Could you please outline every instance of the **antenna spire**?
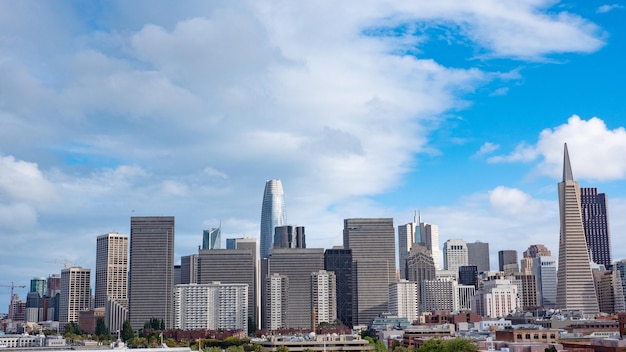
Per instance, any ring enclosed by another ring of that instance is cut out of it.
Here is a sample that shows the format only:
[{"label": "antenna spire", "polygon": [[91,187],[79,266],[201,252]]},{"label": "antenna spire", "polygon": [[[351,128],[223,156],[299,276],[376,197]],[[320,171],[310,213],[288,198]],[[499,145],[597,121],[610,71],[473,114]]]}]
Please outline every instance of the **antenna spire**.
[{"label": "antenna spire", "polygon": [[573,175],[571,167],[567,145],[565,142],[564,147],[564,153],[563,174],[563,182],[568,181],[574,181]]}]

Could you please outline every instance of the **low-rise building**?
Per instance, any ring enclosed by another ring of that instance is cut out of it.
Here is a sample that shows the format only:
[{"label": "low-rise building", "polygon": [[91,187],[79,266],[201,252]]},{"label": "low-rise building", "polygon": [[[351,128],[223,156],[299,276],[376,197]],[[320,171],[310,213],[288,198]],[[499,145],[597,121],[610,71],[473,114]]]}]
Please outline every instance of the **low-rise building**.
[{"label": "low-rise building", "polygon": [[305,336],[271,336],[267,339],[253,341],[257,344],[261,345],[264,352],[277,351],[280,346],[286,346],[290,352],[316,351],[322,352],[327,351],[372,351],[376,348],[366,340],[357,335],[321,335],[310,334]]}]

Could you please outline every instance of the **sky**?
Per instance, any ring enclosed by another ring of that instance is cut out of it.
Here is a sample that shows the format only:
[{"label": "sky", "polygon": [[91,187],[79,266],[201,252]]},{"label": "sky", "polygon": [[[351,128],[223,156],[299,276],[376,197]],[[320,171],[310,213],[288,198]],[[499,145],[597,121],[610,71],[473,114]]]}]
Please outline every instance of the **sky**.
[{"label": "sky", "polygon": [[[393,217],[395,226],[412,222],[416,210],[423,221],[439,225],[440,248],[447,239],[489,242],[491,266],[496,268],[498,250],[517,249],[519,257],[532,244],[544,244],[557,256],[559,231],[557,186],[562,174],[563,144],[567,142],[574,176],[582,187],[595,187],[608,195],[614,261],[626,258],[626,250],[621,241],[626,225],[626,142],[624,93],[626,37],[625,6],[611,1],[402,1],[59,1],[55,2],[0,0],[0,282],[28,286],[31,278],[60,273],[63,260],[95,270],[96,236],[110,232],[129,233],[130,216],[176,216],[175,257],[196,253],[204,229],[222,225],[222,238],[258,237],[264,184],[269,179],[280,178],[284,188],[288,223],[306,227],[307,248],[326,248],[342,244],[343,219],[358,217]],[[4,285],[0,291],[0,312],[8,310],[10,290]],[[28,289],[15,289],[23,299]]]}]

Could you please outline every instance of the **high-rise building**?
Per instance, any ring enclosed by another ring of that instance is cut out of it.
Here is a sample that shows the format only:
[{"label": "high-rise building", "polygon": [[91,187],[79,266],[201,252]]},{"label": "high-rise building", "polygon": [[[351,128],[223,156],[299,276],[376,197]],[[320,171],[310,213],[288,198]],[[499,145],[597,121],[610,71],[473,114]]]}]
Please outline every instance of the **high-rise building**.
[{"label": "high-rise building", "polygon": [[467,243],[468,253],[468,264],[477,266],[478,273],[490,271],[489,244],[483,242],[477,241],[472,243]]},{"label": "high-rise building", "polygon": [[174,324],[173,318],[174,300],[174,253],[175,219],[170,216],[155,216],[153,217],[131,217],[130,234],[130,268],[128,297],[129,301],[129,320],[133,329],[139,329],[152,318],[162,320],[166,329],[171,329]]},{"label": "high-rise building", "polygon": [[198,254],[191,254],[193,255],[181,256],[181,275],[180,284],[188,284],[197,283],[198,261]]},{"label": "high-rise building", "polygon": [[117,301],[124,306],[128,306],[128,270],[129,266],[128,257],[128,236],[123,234],[115,233],[109,233],[97,237],[96,244],[96,267],[95,290],[95,308],[105,307],[109,298]]},{"label": "high-rise building", "polygon": [[470,285],[474,286],[478,289],[478,270],[476,265],[468,265],[466,266],[459,266],[459,284],[464,285]]},{"label": "high-rise building", "polygon": [[268,276],[265,281],[264,292],[265,302],[263,315],[264,319],[263,323],[268,330],[277,330],[287,325],[289,290],[289,280],[287,276],[275,273]]},{"label": "high-rise building", "polygon": [[427,247],[421,244],[416,244],[411,249],[411,251],[407,259],[407,280],[417,283],[417,300],[420,305],[421,303],[421,285],[424,280],[431,280],[436,278],[436,271],[433,257],[430,251]]},{"label": "high-rise building", "polygon": [[79,311],[89,310],[90,296],[90,269],[79,267],[70,267],[62,270],[61,275],[61,290],[59,306],[59,321],[63,327],[67,322],[78,322]]},{"label": "high-rise building", "polygon": [[400,281],[393,283],[389,286],[389,312],[394,315],[400,318],[407,318],[409,322],[412,322],[418,320],[419,314],[419,304],[418,283],[409,281],[402,278]]},{"label": "high-rise building", "polygon": [[528,274],[533,272],[533,259],[542,256],[547,257],[551,257],[552,255],[550,250],[542,244],[535,244],[530,246],[529,246],[527,250],[523,252],[523,257],[520,262],[521,262],[521,266],[520,271],[523,273]]},{"label": "high-rise building", "polygon": [[316,327],[323,323],[334,324],[337,318],[336,277],[334,272],[323,270],[319,270],[319,271],[311,273],[311,304],[313,311],[313,322],[312,326]]},{"label": "high-rise building", "polygon": [[597,188],[580,188],[583,225],[588,249],[593,262],[604,265],[607,268],[611,268],[612,262],[612,255],[610,241],[610,233],[608,217],[608,203],[606,193],[598,193]]},{"label": "high-rise building", "polygon": [[459,266],[464,266],[468,265],[468,250],[466,242],[460,239],[452,239],[445,242],[443,247],[444,265],[444,270],[457,271]]},{"label": "high-rise building", "polygon": [[590,263],[590,259],[586,243],[581,206],[580,188],[578,183],[574,180],[567,147],[565,143],[564,154],[563,181],[558,184],[560,219],[560,231],[557,284],[556,308],[567,310],[579,310],[586,314],[597,314],[599,310]]},{"label": "high-rise building", "polygon": [[519,272],[519,268],[517,254],[517,250],[501,250],[498,252],[499,264],[499,271],[511,273]]},{"label": "high-rise building", "polygon": [[206,250],[207,249],[221,249],[221,224],[220,227],[203,230],[203,234],[202,249]]},{"label": "high-rise building", "polygon": [[208,284],[218,281],[224,284],[244,284],[248,285],[247,304],[247,312],[251,321],[256,323],[257,319],[257,305],[256,290],[257,286],[256,279],[256,246],[252,248],[200,250],[198,256],[198,263],[197,280],[198,284]]},{"label": "high-rise building", "polygon": [[274,229],[274,239],[273,248],[306,248],[305,234],[305,230],[304,226],[284,225],[282,226],[276,226]]},{"label": "high-rise building", "polygon": [[406,268],[406,261],[409,255],[410,251],[412,247],[416,242],[416,231],[419,231],[417,225],[415,218],[412,223],[408,223],[404,225],[398,225],[398,251],[399,261],[400,279],[407,279]]},{"label": "high-rise building", "polygon": [[429,280],[425,280],[421,282],[420,303],[420,313],[435,311],[433,310],[441,310],[454,311],[455,281],[449,278],[436,278]]},{"label": "high-rise building", "polygon": [[265,258],[270,254],[273,246],[274,228],[278,226],[282,226],[287,224],[287,222],[283,187],[279,179],[274,179],[266,181],[261,214],[260,239],[260,258]]},{"label": "high-rise building", "polygon": [[425,244],[427,248],[431,253],[435,266],[436,270],[441,270],[441,252],[439,248],[439,241],[438,226],[436,225],[423,222],[420,222],[420,234],[421,242]]},{"label": "high-rise building", "polygon": [[552,308],[556,307],[557,287],[557,270],[555,257],[550,256],[538,256],[533,258],[532,273],[536,279],[537,305],[547,308]]},{"label": "high-rise building", "polygon": [[352,327],[352,255],[351,250],[339,247],[326,250],[324,254],[324,267],[326,271],[331,271],[335,273],[336,279],[337,317],[345,326]]},{"label": "high-rise building", "polygon": [[612,314],[617,312],[615,309],[615,286],[613,281],[615,277],[612,273],[612,270],[594,270],[593,273],[597,295],[600,312],[608,314]]},{"label": "high-rise building", "polygon": [[49,297],[53,297],[57,294],[60,293],[61,287],[61,279],[60,275],[56,274],[50,274],[47,280],[47,291],[46,295]]},{"label": "high-rise building", "polygon": [[[324,269],[324,249],[310,248],[303,249],[295,248],[288,249],[280,248],[275,248],[269,256],[263,260],[261,274],[264,281],[263,287],[267,287],[266,281],[274,274],[284,275],[288,278],[289,292],[287,312],[287,316],[284,328],[301,328],[308,329],[312,328],[313,320],[313,315],[311,281],[311,273],[320,271]],[[262,305],[266,307],[268,298],[267,293],[262,296]],[[268,327],[269,318],[265,316],[263,320],[264,327]]]},{"label": "high-rise building", "polygon": [[482,287],[476,293],[473,299],[472,311],[484,317],[497,318],[506,316],[513,312],[518,311],[521,307],[521,300],[519,296],[519,289],[517,285],[506,279],[496,279],[483,281]]},{"label": "high-rise building", "polygon": [[613,289],[615,297],[614,302],[615,312],[622,312],[626,311],[626,259],[623,259],[614,263],[613,268],[613,280],[614,289]]},{"label": "high-rise building", "polygon": [[42,297],[46,295],[47,291],[47,281],[45,277],[36,277],[30,280],[30,291],[28,292],[35,292],[39,293],[39,296]]},{"label": "high-rise building", "polygon": [[208,284],[185,284],[177,285],[175,291],[175,328],[185,330],[205,329],[214,330],[248,330],[248,284],[225,284],[218,282],[213,282]]},{"label": "high-rise building", "polygon": [[535,276],[531,272],[530,274],[514,273],[513,275],[515,279],[521,282],[521,286],[522,290],[520,295],[522,307],[525,311],[533,310],[537,308],[538,304],[537,297],[538,297],[537,290],[537,280]]},{"label": "high-rise building", "polygon": [[353,325],[365,325],[388,309],[388,286],[396,280],[395,268],[396,264],[395,255],[395,231],[392,218],[357,218],[344,220],[343,241],[343,247],[352,250],[353,269],[352,273],[353,277],[353,315]]}]

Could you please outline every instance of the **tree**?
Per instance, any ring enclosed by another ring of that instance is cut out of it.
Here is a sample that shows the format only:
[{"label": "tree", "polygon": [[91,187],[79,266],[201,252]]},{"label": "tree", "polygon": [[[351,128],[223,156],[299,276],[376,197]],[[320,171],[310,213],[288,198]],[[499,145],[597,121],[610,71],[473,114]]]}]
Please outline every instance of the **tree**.
[{"label": "tree", "polygon": [[68,322],[64,327],[65,334],[82,335],[82,331],[79,326],[78,323],[74,322]]},{"label": "tree", "polygon": [[129,321],[125,320],[123,324],[122,330],[120,336],[121,340],[125,342],[135,337],[135,334],[133,329]]},{"label": "tree", "polygon": [[375,339],[369,336],[367,336],[363,338],[368,341],[370,344],[374,345],[375,349],[376,352],[387,352],[387,348],[385,344],[381,341],[379,339]]},{"label": "tree", "polygon": [[110,335],[109,330],[106,326],[105,322],[103,317],[98,317],[96,321],[95,335],[99,337],[108,336]]},{"label": "tree", "polygon": [[551,345],[551,346],[543,350],[546,352],[556,352],[558,351],[554,345]]},{"label": "tree", "polygon": [[424,343],[421,347],[416,350],[419,352],[478,352],[478,347],[472,340],[463,338],[459,338],[448,340],[442,340],[438,338],[432,338]]},{"label": "tree", "polygon": [[285,345],[281,345],[277,347],[276,352],[289,352],[288,346],[287,348]]}]

